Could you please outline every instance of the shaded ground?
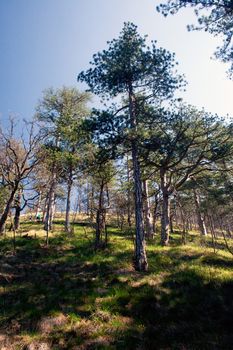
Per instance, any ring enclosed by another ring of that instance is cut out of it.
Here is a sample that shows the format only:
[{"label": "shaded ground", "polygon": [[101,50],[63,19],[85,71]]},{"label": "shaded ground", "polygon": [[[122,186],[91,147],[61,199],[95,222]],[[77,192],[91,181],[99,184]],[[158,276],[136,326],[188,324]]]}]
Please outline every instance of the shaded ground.
[{"label": "shaded ground", "polygon": [[[229,254],[219,250],[215,255],[209,245],[199,247],[194,236],[190,237],[190,242],[185,246],[180,246],[180,235],[174,235],[170,247],[162,248],[158,246],[157,240],[148,244],[149,273],[143,274],[134,272],[131,264],[133,247],[130,237],[114,229],[109,229],[110,241],[108,249],[96,253],[93,248],[91,230],[83,230],[83,225],[76,225],[74,237],[68,238],[61,232],[62,228],[58,222],[56,231],[50,239],[50,247],[45,247],[37,225],[33,225],[32,238],[17,238],[16,255],[12,254],[12,243],[10,238],[2,239],[0,249],[0,349],[26,349],[30,350],[69,349],[223,349],[233,349],[233,334],[232,330],[233,310],[233,261]],[[25,225],[24,230],[30,228]]]}]

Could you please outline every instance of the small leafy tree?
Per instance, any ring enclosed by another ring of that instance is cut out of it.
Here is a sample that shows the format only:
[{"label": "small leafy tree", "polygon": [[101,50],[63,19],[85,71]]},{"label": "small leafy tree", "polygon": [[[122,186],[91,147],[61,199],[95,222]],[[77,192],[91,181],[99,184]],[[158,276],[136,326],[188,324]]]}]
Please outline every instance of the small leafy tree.
[{"label": "small leafy tree", "polygon": [[63,87],[63,88],[55,90],[51,88],[45,91],[42,99],[38,105],[36,115],[37,119],[42,123],[42,127],[46,137],[46,141],[47,155],[49,160],[51,172],[50,187],[48,197],[47,210],[45,224],[46,228],[51,229],[51,223],[49,219],[51,216],[51,211],[56,185],[58,181],[58,176],[64,179],[67,185],[66,215],[65,226],[65,231],[70,232],[70,213],[71,193],[75,176],[79,167],[83,143],[85,143],[85,136],[81,124],[88,114],[87,104],[90,100],[90,94],[80,92],[74,88]]},{"label": "small leafy tree", "polygon": [[106,247],[108,239],[107,233],[106,222],[106,216],[107,212],[110,208],[109,186],[115,175],[115,170],[112,161],[108,161],[103,163],[101,162],[96,162],[95,167],[92,172],[92,183],[96,186],[98,193],[97,197],[96,216],[96,222],[95,249]]}]

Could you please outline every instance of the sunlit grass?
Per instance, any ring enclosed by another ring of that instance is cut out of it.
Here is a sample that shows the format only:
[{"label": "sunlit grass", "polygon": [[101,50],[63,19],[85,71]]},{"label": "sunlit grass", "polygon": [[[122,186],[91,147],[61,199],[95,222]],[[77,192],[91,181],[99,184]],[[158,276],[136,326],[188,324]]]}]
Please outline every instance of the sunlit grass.
[{"label": "sunlit grass", "polygon": [[[2,270],[0,288],[0,323],[12,339],[16,335],[20,338],[21,344],[29,344],[34,341],[46,341],[55,349],[71,349],[76,346],[81,346],[85,349],[171,349],[199,349],[226,348],[232,340],[232,333],[228,326],[233,310],[232,292],[233,284],[233,258],[223,247],[223,240],[218,239],[218,248],[214,253],[210,236],[203,242],[195,231],[188,235],[186,245],[181,245],[181,235],[177,233],[173,235],[169,247],[161,247],[159,235],[146,244],[150,271],[144,273],[135,272],[133,268],[133,247],[132,236],[126,232],[122,232],[116,227],[108,227],[109,243],[106,249],[95,251],[93,242],[94,236],[93,229],[87,222],[84,230],[85,217],[81,217],[83,225],[74,224],[74,235],[69,236],[65,233],[62,218],[56,219],[54,230],[50,233],[49,247],[45,246],[45,233],[41,223],[24,222],[21,227],[21,236],[17,235],[15,256],[13,253],[12,234],[8,233],[6,237],[1,239],[0,254],[1,260],[6,270]],[[50,331],[44,334],[39,329],[44,321]],[[59,317],[64,319],[61,323]]]}]

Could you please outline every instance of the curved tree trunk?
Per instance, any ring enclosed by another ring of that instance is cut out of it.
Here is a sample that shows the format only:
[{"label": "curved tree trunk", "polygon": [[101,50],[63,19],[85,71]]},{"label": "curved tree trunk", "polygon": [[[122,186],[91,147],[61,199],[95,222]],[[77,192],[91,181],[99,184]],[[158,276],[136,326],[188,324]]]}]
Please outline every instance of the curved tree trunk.
[{"label": "curved tree trunk", "polygon": [[14,187],[7,202],[6,206],[0,219],[0,232],[1,236],[3,234],[5,230],[5,226],[7,218],[13,202],[16,191],[17,192],[19,184],[20,183],[16,182]]}]

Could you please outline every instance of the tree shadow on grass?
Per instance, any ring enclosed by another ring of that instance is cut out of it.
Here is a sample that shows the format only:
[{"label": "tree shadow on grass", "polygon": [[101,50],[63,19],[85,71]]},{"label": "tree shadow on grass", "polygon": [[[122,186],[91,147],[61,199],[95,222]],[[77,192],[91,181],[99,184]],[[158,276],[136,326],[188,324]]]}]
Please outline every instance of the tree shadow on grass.
[{"label": "tree shadow on grass", "polygon": [[161,289],[157,290],[145,284],[136,288],[129,293],[132,295],[129,312],[136,322],[141,322],[145,328],[140,345],[142,349],[232,349],[233,340],[232,327],[233,305],[232,293],[233,287],[233,282],[228,282],[218,286],[212,283],[207,284],[194,272],[186,272],[188,273],[181,272],[171,275],[165,279],[161,286]]},{"label": "tree shadow on grass", "polygon": [[213,255],[204,256],[202,259],[202,263],[205,265],[212,266],[210,267],[229,268],[233,268],[233,259],[228,258],[224,257],[218,256],[215,254],[211,254]]},{"label": "tree shadow on grass", "polygon": [[[8,271],[1,281],[2,290],[0,302],[1,312],[0,325],[2,330],[10,335],[34,332],[39,332],[38,325],[43,318],[59,312],[69,317],[69,327],[58,330],[54,328],[47,336],[51,343],[53,349],[71,349],[82,345],[84,349],[225,349],[231,349],[233,342],[232,330],[233,300],[232,296],[233,282],[216,283],[208,282],[196,272],[184,267],[182,271],[178,269],[180,264],[193,263],[201,258],[199,254],[190,255],[172,248],[165,252],[156,253],[150,252],[151,269],[148,273],[142,274],[135,272],[130,268],[123,268],[130,259],[130,249],[113,251],[112,246],[103,251],[95,252],[90,241],[75,238],[67,243],[65,235],[58,235],[50,240],[50,248],[43,247],[40,240],[30,240],[18,239],[16,256],[1,256],[3,262],[8,265]],[[107,343],[96,341],[102,337]],[[15,320],[17,320],[19,327],[15,329]],[[160,280],[156,281],[156,276],[162,276]],[[76,322],[72,321],[72,317],[76,317]]]},{"label": "tree shadow on grass", "polygon": [[[65,241],[65,237],[61,235],[59,237],[51,238],[49,247],[42,247],[39,239],[26,240],[22,238],[17,238],[17,249],[16,254],[5,255],[4,253],[8,246],[9,242],[5,243],[5,249],[0,257],[3,269],[0,281],[0,286],[2,290],[0,302],[0,306],[2,314],[0,326],[7,329],[13,319],[18,319],[21,331],[34,331],[39,317],[48,315],[52,312],[61,311],[65,313],[73,312],[77,313],[81,316],[89,315],[95,299],[99,295],[98,288],[107,283],[108,279],[112,279],[114,266],[117,266],[117,262],[112,259],[111,264],[106,263],[105,259],[111,254],[110,249],[96,253],[89,241],[79,242],[76,247],[59,248]],[[126,251],[121,258],[128,256]]]}]

